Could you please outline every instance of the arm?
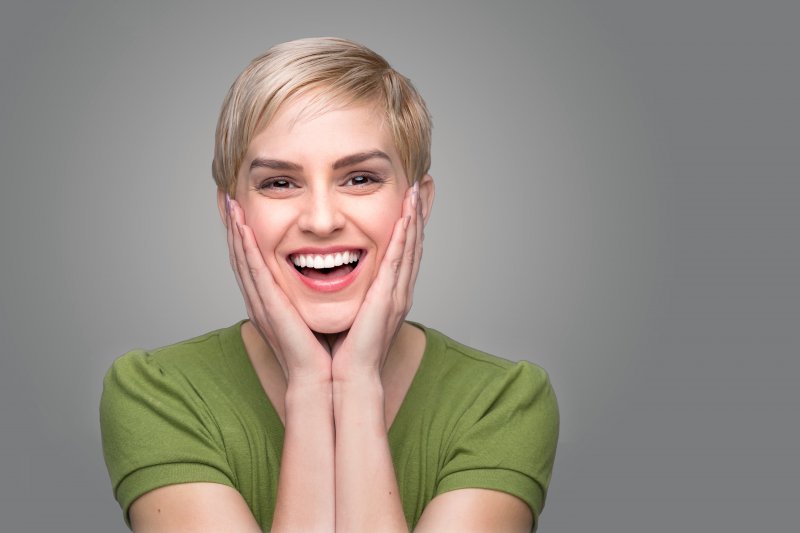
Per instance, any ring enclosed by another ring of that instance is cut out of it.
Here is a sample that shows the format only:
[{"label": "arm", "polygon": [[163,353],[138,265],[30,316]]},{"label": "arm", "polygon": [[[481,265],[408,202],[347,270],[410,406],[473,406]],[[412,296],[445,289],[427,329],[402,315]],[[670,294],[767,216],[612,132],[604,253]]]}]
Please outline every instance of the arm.
[{"label": "arm", "polygon": [[403,206],[403,214],[394,227],[392,238],[378,274],[366,296],[352,327],[345,338],[337,340],[333,346],[333,391],[336,432],[335,459],[336,483],[336,531],[408,531],[393,465],[388,440],[381,370],[402,323],[411,306],[411,297],[421,254],[423,222],[421,204],[418,200],[418,184],[409,190]]},{"label": "arm", "polygon": [[449,532],[460,533],[481,533],[488,532],[497,533],[530,532],[533,524],[532,512],[526,503],[512,495],[497,491],[482,489],[459,489],[439,495],[427,505],[415,529],[415,533],[445,533]]},{"label": "arm", "polygon": [[384,415],[383,391],[379,376],[364,376],[335,384],[334,389],[336,428],[336,530],[349,532],[368,531],[408,531],[390,452]]},{"label": "arm", "polygon": [[228,210],[228,238],[232,265],[245,300],[249,316],[271,348],[283,371],[287,384],[284,402],[285,412],[285,434],[272,531],[332,531],[334,526],[334,433],[331,385],[331,358],[276,284],[262,257],[251,229],[244,225],[243,215],[237,203],[231,199]]},{"label": "arm", "polygon": [[259,532],[260,529],[242,496],[234,489],[226,485],[211,483],[188,483],[166,486],[146,493],[133,502],[129,510],[132,530],[139,533],[173,532],[198,533],[210,531],[238,533]]},{"label": "arm", "polygon": [[329,381],[303,382],[289,382],[285,403],[286,415],[285,433],[275,512],[272,527],[273,532],[291,531],[324,532],[332,531],[334,520],[334,498],[333,426],[331,388]]}]

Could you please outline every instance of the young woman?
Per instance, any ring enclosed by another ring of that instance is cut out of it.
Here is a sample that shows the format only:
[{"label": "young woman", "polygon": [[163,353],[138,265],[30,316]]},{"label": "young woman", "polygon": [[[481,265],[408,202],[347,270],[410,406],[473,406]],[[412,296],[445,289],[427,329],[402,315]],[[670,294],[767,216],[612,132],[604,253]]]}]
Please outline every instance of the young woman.
[{"label": "young woman", "polygon": [[104,451],[115,493],[130,526],[137,531],[460,531],[531,531],[542,509],[554,459],[558,428],[557,403],[544,370],[526,362],[512,363],[462,345],[425,326],[406,322],[422,254],[423,230],[433,205],[434,185],[430,175],[430,120],[424,102],[409,82],[373,51],[348,40],[325,38],[284,42],[254,60],[233,84],[223,104],[217,130],[213,170],[220,213],[226,228],[231,263],[250,319],[203,336],[150,352],[132,351],[116,361],[105,378],[101,414]]}]

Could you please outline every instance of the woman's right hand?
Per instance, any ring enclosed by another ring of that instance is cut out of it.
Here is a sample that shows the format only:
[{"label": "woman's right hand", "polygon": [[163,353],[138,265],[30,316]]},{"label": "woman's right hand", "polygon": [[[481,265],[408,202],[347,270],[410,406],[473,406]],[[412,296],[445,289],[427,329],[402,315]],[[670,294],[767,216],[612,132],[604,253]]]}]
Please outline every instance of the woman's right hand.
[{"label": "woman's right hand", "polygon": [[329,352],[306,324],[274,279],[260,252],[252,229],[245,224],[244,212],[236,201],[227,197],[227,239],[231,265],[242,293],[250,320],[269,345],[282,368],[287,381],[331,379],[331,357]]}]

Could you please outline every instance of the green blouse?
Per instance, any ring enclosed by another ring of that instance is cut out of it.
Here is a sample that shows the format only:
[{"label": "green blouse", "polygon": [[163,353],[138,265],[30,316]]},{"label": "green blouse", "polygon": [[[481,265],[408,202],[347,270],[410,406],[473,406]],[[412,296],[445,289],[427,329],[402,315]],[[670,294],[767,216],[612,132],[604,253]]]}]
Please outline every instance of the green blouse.
[{"label": "green blouse", "polygon": [[[115,496],[122,508],[127,523],[129,505],[142,494],[162,486],[190,482],[214,482],[229,485],[241,493],[260,526],[267,532],[272,524],[284,433],[282,422],[267,397],[250,362],[240,335],[240,323],[151,352],[131,351],[115,361],[105,377],[100,413],[104,454]],[[559,423],[557,403],[547,375],[541,368],[527,362],[512,363],[459,344],[435,330],[416,325],[426,332],[427,346],[416,375],[388,433],[389,441],[406,520],[413,529],[427,504],[438,494],[461,488],[495,489],[517,496],[529,505],[536,520],[543,507],[555,455]]]}]

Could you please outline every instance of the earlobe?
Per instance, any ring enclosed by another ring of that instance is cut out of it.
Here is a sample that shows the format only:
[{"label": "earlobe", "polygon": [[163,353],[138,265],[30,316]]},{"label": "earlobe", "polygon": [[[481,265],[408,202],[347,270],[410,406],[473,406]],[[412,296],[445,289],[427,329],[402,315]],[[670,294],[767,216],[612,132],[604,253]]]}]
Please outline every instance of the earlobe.
[{"label": "earlobe", "polygon": [[435,195],[435,187],[433,179],[430,175],[426,174],[419,180],[419,196],[421,203],[424,224],[427,224],[431,213]]}]

